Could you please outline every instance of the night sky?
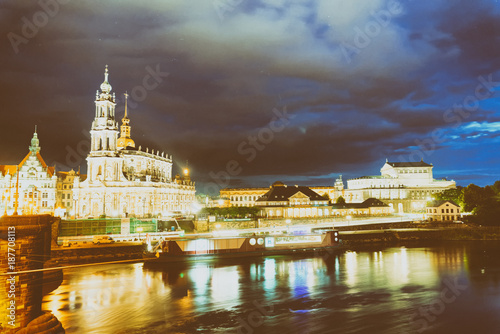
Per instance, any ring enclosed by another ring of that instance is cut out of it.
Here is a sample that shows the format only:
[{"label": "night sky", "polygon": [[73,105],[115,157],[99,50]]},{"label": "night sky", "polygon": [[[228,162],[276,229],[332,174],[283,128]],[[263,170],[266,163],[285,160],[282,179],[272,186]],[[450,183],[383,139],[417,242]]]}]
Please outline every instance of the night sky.
[{"label": "night sky", "polygon": [[288,184],[331,185],[339,173],[344,179],[366,175],[377,175],[386,158],[390,161],[424,161],[434,164],[434,177],[453,179],[460,185],[491,184],[500,177],[500,3],[494,0],[476,1],[288,0],[245,0],[71,1],[65,0],[21,1],[0,1],[0,95],[0,164],[17,164],[26,154],[36,124],[45,161],[63,170],[86,168],[85,158],[89,149],[88,133],[93,119],[95,94],[103,80],[104,66],[109,65],[109,80],[117,97],[117,118],[122,122],[125,90],[130,94],[129,116],[136,145],[173,154],[176,173],[188,162],[199,194],[219,186],[267,186],[278,179]]}]

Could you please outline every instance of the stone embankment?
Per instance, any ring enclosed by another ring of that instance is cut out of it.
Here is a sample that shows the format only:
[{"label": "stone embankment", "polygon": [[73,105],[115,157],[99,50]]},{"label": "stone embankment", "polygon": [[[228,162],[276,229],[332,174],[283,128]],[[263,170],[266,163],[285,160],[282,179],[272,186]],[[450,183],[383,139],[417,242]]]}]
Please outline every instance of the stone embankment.
[{"label": "stone embankment", "polygon": [[79,264],[106,262],[125,260],[143,259],[143,245],[112,245],[114,246],[100,245],[102,246],[90,247],[76,247],[64,248],[60,247],[51,249],[51,260],[46,263],[46,267],[55,267]]}]

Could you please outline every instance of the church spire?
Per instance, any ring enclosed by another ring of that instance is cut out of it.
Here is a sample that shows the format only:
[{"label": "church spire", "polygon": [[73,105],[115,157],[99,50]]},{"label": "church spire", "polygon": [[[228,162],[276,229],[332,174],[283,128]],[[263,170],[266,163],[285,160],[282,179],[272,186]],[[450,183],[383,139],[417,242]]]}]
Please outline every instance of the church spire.
[{"label": "church spire", "polygon": [[119,149],[123,149],[129,146],[131,147],[135,147],[135,143],[131,138],[130,132],[131,134],[130,119],[128,118],[127,109],[128,94],[127,92],[124,94],[125,98],[125,113],[123,118],[122,119],[122,124],[120,127],[120,138],[118,138],[117,144],[117,148]]},{"label": "church spire", "polygon": [[100,86],[101,93],[98,90],[95,102],[95,117],[92,123],[91,134],[91,156],[114,156],[116,149],[116,142],[119,134],[118,127],[118,123],[115,119],[115,96],[111,92],[112,88],[109,82],[108,83],[109,77],[108,66],[106,65],[104,73],[104,81]]},{"label": "church spire", "polygon": [[124,95],[125,97],[125,112],[124,119],[128,119],[127,114],[127,108],[128,96],[129,96],[127,92],[127,90]]},{"label": "church spire", "polygon": [[33,153],[39,153],[41,149],[39,145],[39,140],[37,134],[37,127],[35,124],[35,131],[32,139],[31,140],[31,145],[29,148],[29,150]]}]

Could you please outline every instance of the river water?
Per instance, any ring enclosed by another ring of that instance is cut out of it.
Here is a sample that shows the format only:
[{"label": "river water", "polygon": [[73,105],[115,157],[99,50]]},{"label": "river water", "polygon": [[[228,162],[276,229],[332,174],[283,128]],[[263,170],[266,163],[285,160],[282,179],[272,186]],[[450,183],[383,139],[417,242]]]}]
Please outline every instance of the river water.
[{"label": "river water", "polygon": [[286,256],[219,261],[150,267],[141,263],[104,265],[64,270],[64,280],[60,287],[44,298],[42,308],[53,311],[68,333],[247,333],[439,333],[500,333],[500,242],[449,242],[425,247],[376,247],[319,256],[299,257]]}]

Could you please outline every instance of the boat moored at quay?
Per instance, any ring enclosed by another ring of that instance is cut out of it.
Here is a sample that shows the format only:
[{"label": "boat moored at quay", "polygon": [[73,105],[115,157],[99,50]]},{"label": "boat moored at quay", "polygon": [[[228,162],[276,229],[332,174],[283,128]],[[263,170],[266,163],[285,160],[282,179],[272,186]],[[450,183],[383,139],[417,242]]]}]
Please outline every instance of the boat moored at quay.
[{"label": "boat moored at quay", "polygon": [[341,243],[337,230],[329,230],[322,233],[265,235],[237,236],[231,237],[227,236],[204,238],[188,238],[188,237],[169,239],[162,242],[157,249],[155,257],[150,258],[150,262],[156,263],[208,260],[212,259],[278,255],[315,253],[331,252],[340,249]]}]

